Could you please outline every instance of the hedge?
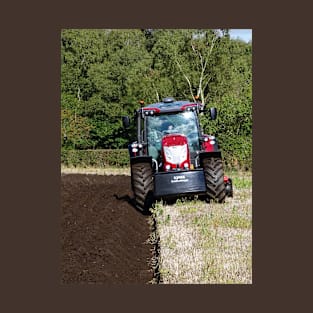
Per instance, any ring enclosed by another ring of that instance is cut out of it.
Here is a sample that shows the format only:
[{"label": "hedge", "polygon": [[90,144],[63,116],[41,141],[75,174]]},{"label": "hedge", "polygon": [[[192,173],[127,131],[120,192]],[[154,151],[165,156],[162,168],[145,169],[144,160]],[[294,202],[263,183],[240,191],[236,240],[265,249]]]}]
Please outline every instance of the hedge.
[{"label": "hedge", "polygon": [[122,167],[129,166],[129,155],[127,149],[106,149],[84,150],[77,150],[61,149],[61,164],[65,166],[72,167],[91,167],[102,168],[108,166],[115,166]]}]

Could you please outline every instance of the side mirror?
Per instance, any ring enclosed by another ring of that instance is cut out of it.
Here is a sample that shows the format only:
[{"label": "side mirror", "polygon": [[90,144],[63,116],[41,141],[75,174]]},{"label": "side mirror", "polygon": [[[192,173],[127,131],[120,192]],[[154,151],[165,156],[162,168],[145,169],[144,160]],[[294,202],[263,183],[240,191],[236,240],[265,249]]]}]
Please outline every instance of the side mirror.
[{"label": "side mirror", "polygon": [[130,121],[129,116],[123,116],[122,119],[123,126],[124,128],[128,128],[130,125]]},{"label": "side mirror", "polygon": [[211,120],[215,120],[217,116],[217,109],[215,108],[210,108],[210,116]]}]

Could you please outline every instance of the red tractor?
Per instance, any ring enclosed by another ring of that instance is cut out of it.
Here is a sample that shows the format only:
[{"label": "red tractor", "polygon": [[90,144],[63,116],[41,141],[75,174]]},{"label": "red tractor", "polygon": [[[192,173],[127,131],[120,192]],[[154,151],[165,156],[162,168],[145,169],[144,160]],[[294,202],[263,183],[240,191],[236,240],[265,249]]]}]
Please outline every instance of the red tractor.
[{"label": "red tractor", "polygon": [[[203,112],[209,114],[211,120],[216,119],[217,113],[215,107],[205,111],[202,104],[188,101],[177,101],[171,97],[167,97],[161,102],[148,105],[135,111],[135,118],[137,126],[137,140],[129,145],[132,188],[137,206],[147,212],[155,200],[184,196],[192,196],[197,195],[208,201],[212,200],[220,203],[224,202],[226,196],[232,196],[232,181],[224,173],[221,153],[215,136],[203,134],[199,121],[199,113]],[[129,117],[125,116],[122,123],[126,129],[131,125]]]}]

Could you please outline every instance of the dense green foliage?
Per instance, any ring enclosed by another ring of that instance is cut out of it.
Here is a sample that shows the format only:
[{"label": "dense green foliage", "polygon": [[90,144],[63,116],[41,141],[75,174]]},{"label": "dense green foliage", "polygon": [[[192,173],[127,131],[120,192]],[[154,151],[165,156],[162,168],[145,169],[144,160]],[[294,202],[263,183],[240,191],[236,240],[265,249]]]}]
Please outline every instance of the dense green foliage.
[{"label": "dense green foliage", "polygon": [[62,150],[110,149],[125,148],[132,136],[132,131],[124,131],[121,121],[121,115],[132,115],[134,110],[138,108],[138,101],[143,99],[146,104],[156,102],[167,96],[173,96],[177,99],[186,99],[193,100],[197,94],[207,107],[215,106],[218,110],[218,120],[210,121],[206,115],[201,116],[204,132],[212,134],[217,134],[221,147],[230,163],[251,167],[252,157],[252,44],[237,40],[231,40],[226,29],[219,32],[215,30],[163,30],[159,29],[149,30],[100,30],[72,30],[68,29],[61,32],[61,138]]}]

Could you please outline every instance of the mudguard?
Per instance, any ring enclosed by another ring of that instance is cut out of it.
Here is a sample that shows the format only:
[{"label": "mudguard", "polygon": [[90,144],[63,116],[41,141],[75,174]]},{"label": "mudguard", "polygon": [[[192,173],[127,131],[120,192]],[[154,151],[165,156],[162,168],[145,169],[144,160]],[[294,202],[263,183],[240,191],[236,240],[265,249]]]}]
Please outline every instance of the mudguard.
[{"label": "mudguard", "polygon": [[199,153],[200,161],[200,166],[203,167],[203,159],[210,158],[222,158],[222,156],[221,151],[213,151],[211,152],[201,152]]},{"label": "mudguard", "polygon": [[148,163],[152,164],[152,157],[150,156],[135,156],[137,157],[132,157],[131,156],[130,161],[131,166],[132,164],[143,163]]}]

